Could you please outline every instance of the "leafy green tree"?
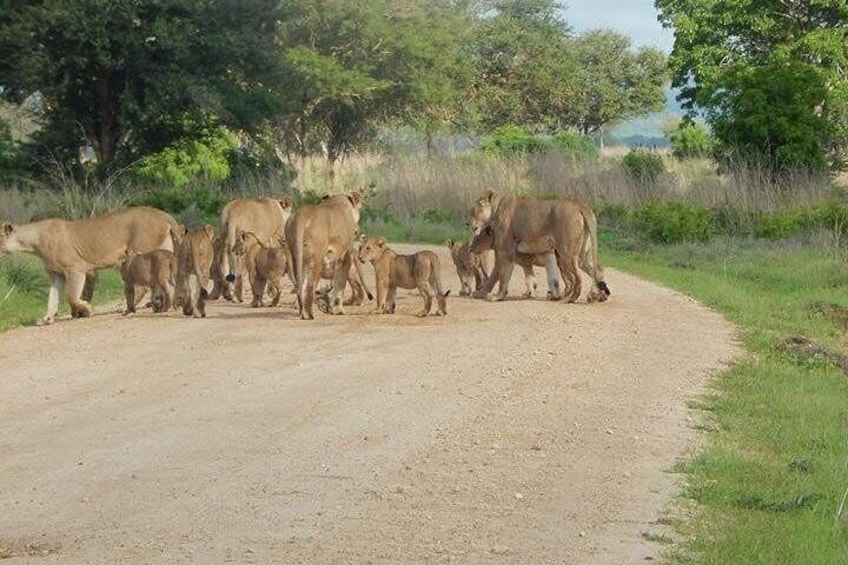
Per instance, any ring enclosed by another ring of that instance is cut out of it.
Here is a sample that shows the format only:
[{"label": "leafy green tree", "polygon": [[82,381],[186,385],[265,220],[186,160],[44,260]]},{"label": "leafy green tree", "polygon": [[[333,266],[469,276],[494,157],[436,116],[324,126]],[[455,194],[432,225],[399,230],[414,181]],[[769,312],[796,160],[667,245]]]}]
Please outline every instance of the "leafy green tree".
[{"label": "leafy green tree", "polygon": [[223,124],[247,128],[273,109],[274,99],[267,91],[274,79],[273,66],[274,18],[277,2],[270,0],[35,0],[27,2],[0,0],[0,69],[5,97],[17,102],[32,93],[39,92],[43,100],[43,126],[36,136],[36,147],[73,158],[81,144],[91,144],[103,171],[160,150],[176,140],[193,134],[179,127],[184,121],[172,118],[189,114],[201,119],[207,112],[219,117]]},{"label": "leafy green tree", "polygon": [[702,109],[715,134],[718,156],[726,161],[738,157],[755,160],[773,170],[800,167],[821,171],[828,166],[838,168],[843,164],[840,157],[848,140],[848,78],[845,73],[848,63],[848,0],[793,2],[773,0],[655,0],[661,22],[675,31],[675,41],[670,60],[674,86],[681,88],[681,98],[692,114]]},{"label": "leafy green tree", "polygon": [[476,32],[476,55],[477,77],[473,90],[481,127],[486,131],[492,131],[501,126],[517,123],[532,131],[557,131],[566,127],[573,103],[577,97],[577,64],[569,49],[570,28],[562,18],[562,5],[554,0],[496,0],[482,3],[481,14]]},{"label": "leafy green tree", "polygon": [[321,150],[332,164],[349,151],[373,141],[379,128],[388,123],[409,123],[419,125],[429,132],[454,119],[461,107],[459,100],[471,78],[470,59],[463,50],[463,38],[468,32],[468,11],[462,5],[447,1],[410,0],[402,3],[389,0],[324,1],[320,0],[289,0],[285,5],[286,18],[280,27],[281,56],[292,80],[285,87],[288,102],[277,130],[286,133],[286,146],[297,155],[303,156]]},{"label": "leafy green tree", "polygon": [[570,44],[576,58],[578,71],[578,86],[575,98],[569,110],[571,116],[570,120],[580,133],[587,134],[597,132],[610,123],[662,110],[665,100],[664,86],[668,79],[666,56],[656,48],[642,48],[632,51],[630,38],[609,30],[592,30],[579,35]]}]

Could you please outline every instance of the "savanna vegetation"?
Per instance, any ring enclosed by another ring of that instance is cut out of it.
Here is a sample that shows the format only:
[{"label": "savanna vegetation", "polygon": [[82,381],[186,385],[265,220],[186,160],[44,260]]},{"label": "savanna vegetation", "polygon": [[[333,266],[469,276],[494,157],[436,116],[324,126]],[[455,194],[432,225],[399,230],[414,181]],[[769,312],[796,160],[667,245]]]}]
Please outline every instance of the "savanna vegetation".
[{"label": "savanna vegetation", "polygon": [[[605,263],[681,289],[738,323],[747,356],[715,380],[708,395],[692,402],[708,441],[698,454],[675,470],[686,476],[685,492],[665,519],[679,535],[665,557],[676,563],[848,563],[848,378],[838,362],[848,327],[845,255],[848,217],[843,170],[848,130],[848,79],[845,75],[847,2],[655,0],[660,19],[676,33],[671,58],[605,29],[575,35],[568,25],[568,11],[552,0],[318,2],[313,0],[205,2],[139,0],[0,1],[0,219],[21,223],[54,216],[75,218],[142,203],[168,210],[188,225],[215,220],[222,205],[236,195],[291,193],[301,203],[331,191],[358,188],[368,192],[362,231],[394,240],[437,243],[467,236],[463,213],[483,187],[546,198],[579,197],[598,211],[602,233],[601,258]],[[659,109],[670,77],[691,114],[669,131],[672,151],[602,148],[603,131],[615,122]],[[43,312],[47,282],[37,261],[13,256],[0,262],[0,329],[31,323]],[[117,274],[103,272],[96,300],[109,301],[120,293]],[[808,356],[786,346],[794,335],[809,340]]]}]

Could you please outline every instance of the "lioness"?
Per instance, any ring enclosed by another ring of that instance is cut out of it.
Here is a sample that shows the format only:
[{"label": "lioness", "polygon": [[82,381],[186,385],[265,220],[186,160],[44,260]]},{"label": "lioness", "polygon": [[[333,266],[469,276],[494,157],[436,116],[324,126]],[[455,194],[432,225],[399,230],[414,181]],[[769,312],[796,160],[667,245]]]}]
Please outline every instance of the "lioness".
[{"label": "lioness", "polygon": [[437,301],[437,315],[447,315],[446,300],[449,292],[443,292],[440,277],[440,260],[434,252],[427,250],[410,255],[400,255],[389,248],[384,239],[365,238],[360,247],[358,257],[361,262],[371,262],[375,271],[377,311],[381,313],[395,313],[395,297],[397,288],[418,289],[424,299],[423,309],[416,314],[420,317],[429,316],[434,294]]},{"label": "lioness", "polygon": [[292,213],[292,197],[286,194],[282,199],[265,198],[251,199],[243,198],[234,200],[225,205],[220,214],[220,226],[223,248],[219,256],[219,270],[225,274],[225,280],[231,288],[224,292],[225,298],[230,295],[240,302],[242,301],[242,269],[233,249],[242,230],[251,231],[264,241],[275,240],[283,235],[286,224]]},{"label": "lioness", "polygon": [[[525,298],[534,297],[537,286],[534,271],[534,266],[546,267],[546,273],[557,273],[557,265],[555,255],[555,243],[552,237],[547,236],[531,242],[516,242],[515,262],[522,267],[525,277]],[[481,232],[473,237],[469,245],[469,251],[476,254],[481,254],[494,249],[494,236],[492,227],[488,224]],[[557,275],[553,281],[549,279],[549,297],[555,294],[559,286],[559,278]]]},{"label": "lioness", "polygon": [[[172,252],[167,250],[156,250],[140,254],[131,249],[119,264],[120,273],[124,282],[125,297],[127,306],[124,315],[135,313],[139,301],[146,289],[150,288],[154,312],[167,312],[173,306],[177,263],[176,255]],[[142,290],[141,294],[137,295],[137,290]]]},{"label": "lioness", "polygon": [[480,251],[475,251],[471,249],[471,241],[461,243],[456,242],[452,239],[447,239],[445,245],[449,248],[461,285],[460,296],[468,296],[472,294],[471,285],[473,279],[475,284],[474,291],[480,291],[488,281],[488,274],[485,269]]},{"label": "lioness", "polygon": [[[575,200],[541,201],[525,197],[510,195],[500,196],[494,190],[486,189],[469,210],[468,224],[479,235],[487,224],[492,226],[494,237],[495,267],[484,292],[490,293],[496,283],[501,284],[498,293],[486,296],[491,300],[501,300],[507,295],[507,288],[514,266],[516,253],[523,251],[519,246],[520,242],[537,242],[546,237],[553,238],[555,255],[564,284],[566,301],[573,302],[580,296],[581,284],[578,267],[588,274],[594,283],[586,300],[590,302],[606,300],[611,292],[603,279],[603,270],[597,258],[597,219],[587,204]],[[559,298],[556,273],[549,270],[548,277],[554,300]]]},{"label": "lioness", "polygon": [[249,280],[253,297],[251,307],[263,307],[263,298],[267,285],[272,293],[271,307],[278,306],[281,297],[283,280],[288,268],[287,252],[284,241],[278,240],[276,246],[272,246],[270,242],[263,242],[254,232],[242,230],[233,250],[236,255],[242,257]]},{"label": "lioness", "polygon": [[286,226],[285,233],[293,268],[299,310],[302,319],[313,319],[313,304],[315,296],[315,286],[328,266],[333,276],[332,285],[327,295],[329,313],[344,314],[342,301],[353,257],[353,245],[358,226],[363,197],[358,191],[347,195],[336,195],[327,197],[317,204],[304,206],[295,212]]},{"label": "lioness", "polygon": [[130,249],[143,253],[157,249],[175,250],[175,243],[171,233],[179,229],[177,222],[169,214],[153,208],[134,207],[105,215],[73,221],[54,218],[22,225],[3,223],[0,227],[0,257],[12,252],[26,252],[34,254],[41,259],[51,282],[48,298],[46,315],[39,321],[39,325],[53,323],[58,310],[60,292],[66,288],[68,301],[74,316],[91,316],[92,310],[89,301],[96,271],[117,265]]},{"label": "lioness", "polygon": [[208,296],[207,286],[209,282],[214,253],[213,249],[214,229],[209,223],[201,227],[186,231],[177,254],[177,293],[182,304],[183,314],[187,316],[200,317],[206,317],[205,307]]}]

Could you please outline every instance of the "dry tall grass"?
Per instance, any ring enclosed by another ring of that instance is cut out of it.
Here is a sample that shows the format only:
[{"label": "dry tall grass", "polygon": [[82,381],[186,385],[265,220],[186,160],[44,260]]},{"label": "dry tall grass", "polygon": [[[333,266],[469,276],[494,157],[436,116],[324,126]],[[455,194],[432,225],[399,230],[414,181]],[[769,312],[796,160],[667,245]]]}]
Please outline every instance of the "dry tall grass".
[{"label": "dry tall grass", "polygon": [[775,179],[756,167],[737,167],[732,174],[718,174],[716,164],[706,159],[677,160],[667,153],[659,153],[667,170],[655,183],[645,184],[629,176],[621,164],[624,153],[606,154],[597,160],[573,159],[552,153],[522,158],[492,157],[475,154],[463,154],[428,158],[424,156],[400,156],[369,154],[351,157],[338,164],[335,186],[329,185],[324,163],[320,159],[308,160],[305,169],[298,174],[295,184],[299,189],[326,192],[374,186],[374,200],[402,219],[432,208],[462,216],[476,196],[487,187],[503,193],[526,194],[540,197],[579,198],[595,206],[614,204],[631,207],[650,202],[685,202],[712,208],[728,205],[739,212],[772,212],[786,207],[820,203],[834,197],[834,186],[829,180],[798,173]]}]

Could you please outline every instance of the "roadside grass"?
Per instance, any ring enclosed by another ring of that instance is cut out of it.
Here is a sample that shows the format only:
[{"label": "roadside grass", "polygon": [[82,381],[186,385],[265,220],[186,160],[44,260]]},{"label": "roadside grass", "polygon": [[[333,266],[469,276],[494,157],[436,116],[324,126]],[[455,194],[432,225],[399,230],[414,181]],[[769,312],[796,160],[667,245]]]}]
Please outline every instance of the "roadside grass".
[{"label": "roadside grass", "polygon": [[673,471],[685,474],[687,485],[682,496],[696,503],[695,512],[674,523],[683,541],[665,552],[672,563],[715,563],[756,564],[771,563],[848,564],[848,504],[839,511],[848,487],[848,374],[827,362],[784,352],[778,345],[789,336],[801,335],[834,352],[844,351],[848,342],[844,313],[848,311],[848,274],[838,252],[829,250],[814,238],[805,242],[771,242],[719,238],[710,244],[639,247],[605,233],[602,259],[610,265],[679,290],[720,312],[740,327],[740,339],[749,354],[713,380],[705,396],[692,403],[704,420],[696,426],[706,433],[707,442],[692,458],[678,465]]},{"label": "roadside grass", "polygon": [[[39,259],[29,255],[22,254],[5,258],[0,263],[0,332],[19,326],[32,325],[45,314],[48,291],[50,283]],[[123,296],[123,283],[117,270],[111,269],[99,272],[94,298],[94,305],[100,305],[115,301]],[[66,296],[60,296],[59,316],[68,315],[69,311]]]}]

